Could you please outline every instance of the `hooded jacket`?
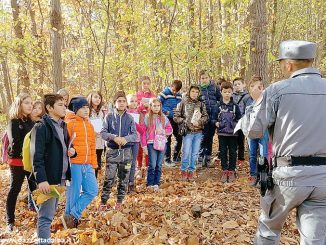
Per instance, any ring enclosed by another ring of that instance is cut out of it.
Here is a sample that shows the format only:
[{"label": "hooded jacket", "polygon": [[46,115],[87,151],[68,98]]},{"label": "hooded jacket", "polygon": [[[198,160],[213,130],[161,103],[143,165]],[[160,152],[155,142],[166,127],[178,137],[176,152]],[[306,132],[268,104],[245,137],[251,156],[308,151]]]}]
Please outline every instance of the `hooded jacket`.
[{"label": "hooded jacket", "polygon": [[247,91],[244,91],[240,92],[234,92],[232,96],[233,100],[239,107],[241,114],[242,116],[243,114],[244,116],[246,107],[252,104],[253,100]]}]

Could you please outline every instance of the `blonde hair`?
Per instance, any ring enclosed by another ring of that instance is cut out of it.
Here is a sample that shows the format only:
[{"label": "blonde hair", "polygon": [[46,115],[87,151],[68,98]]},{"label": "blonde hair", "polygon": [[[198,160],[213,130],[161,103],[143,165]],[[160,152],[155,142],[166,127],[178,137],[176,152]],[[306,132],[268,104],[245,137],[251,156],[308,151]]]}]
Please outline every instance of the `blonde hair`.
[{"label": "blonde hair", "polygon": [[134,96],[137,100],[137,98],[136,94],[129,94],[125,97],[127,98],[127,102],[129,105],[131,100]]},{"label": "blonde hair", "polygon": [[148,114],[149,119],[148,122],[149,128],[152,128],[153,124],[154,126],[153,118],[154,120],[153,115],[154,115],[152,109],[153,104],[156,102],[158,102],[161,106],[160,110],[158,114],[158,116],[160,120],[160,121],[162,124],[164,128],[165,124],[165,117],[162,111],[162,105],[161,101],[157,98],[151,98],[149,104],[150,108]]},{"label": "blonde hair", "polygon": [[[24,116],[22,110],[22,106],[21,106],[24,100],[31,97],[29,94],[25,93],[20,93],[15,99],[11,106],[9,110],[9,118],[12,119],[22,119]],[[30,115],[27,115],[27,117],[30,117]]]}]

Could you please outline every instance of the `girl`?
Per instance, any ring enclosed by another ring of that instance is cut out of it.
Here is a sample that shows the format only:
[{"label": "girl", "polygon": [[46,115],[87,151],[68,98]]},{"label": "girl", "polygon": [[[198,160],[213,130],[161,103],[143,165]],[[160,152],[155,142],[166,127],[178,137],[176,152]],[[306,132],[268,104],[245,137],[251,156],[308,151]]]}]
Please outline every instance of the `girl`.
[{"label": "girl", "polygon": [[149,113],[145,117],[144,121],[146,128],[146,133],[142,138],[142,145],[144,149],[145,154],[147,153],[149,157],[149,163],[147,175],[147,186],[156,190],[160,189],[159,188],[162,169],[162,164],[166,148],[166,144],[164,148],[157,147],[160,143],[167,142],[166,137],[172,134],[172,127],[167,117],[163,114],[160,100],[156,98],[152,98],[149,103]]},{"label": "girl", "polygon": [[[150,78],[147,76],[143,76],[138,80],[140,81],[142,90],[138,91],[136,95],[138,107],[137,106],[138,111],[144,115],[148,113],[149,101],[151,98],[155,98],[156,97],[154,93],[150,90],[151,82]],[[137,159],[138,165],[138,169],[141,169],[143,164],[143,157],[145,157],[146,168],[148,165],[148,155],[144,156],[142,148],[140,148],[138,154]]]},{"label": "girl", "polygon": [[[9,160],[8,162],[10,169],[11,175],[11,179],[10,188],[7,199],[6,208],[6,212],[7,230],[12,233],[15,219],[15,208],[17,200],[18,195],[20,191],[25,177],[27,178],[28,182],[29,192],[35,191],[36,187],[35,181],[28,177],[32,174],[24,170],[22,160],[22,150],[24,138],[27,133],[32,129],[34,124],[30,117],[33,107],[32,99],[29,94],[24,93],[20,93],[15,99],[9,111],[9,115],[10,119],[8,129],[9,146],[8,153]],[[28,206],[30,210],[35,210],[30,193],[28,197]]]},{"label": "girl", "polygon": [[58,90],[57,94],[61,94],[59,95],[63,96],[65,103],[65,105],[67,108],[70,101],[68,100],[70,99],[69,92],[64,88],[60,88],[62,89]]},{"label": "girl", "polygon": [[96,149],[97,163],[98,167],[95,172],[96,178],[98,175],[98,171],[101,169],[102,165],[102,156],[104,149],[104,140],[101,138],[100,133],[104,119],[105,115],[103,108],[103,98],[102,94],[98,91],[94,91],[89,94],[87,99],[89,104],[90,109],[89,116],[90,121],[94,127],[94,129],[96,133]]},{"label": "girl", "polygon": [[187,180],[192,181],[195,169],[195,165],[198,155],[200,148],[201,141],[203,136],[202,131],[205,124],[208,119],[208,113],[207,115],[205,104],[199,101],[200,87],[196,85],[192,85],[189,90],[185,98],[178,105],[175,112],[173,120],[178,124],[185,123],[187,133],[183,137],[182,159],[181,162],[181,177],[183,181]]},{"label": "girl", "polygon": [[137,106],[137,98],[135,94],[128,94],[127,97],[128,108],[127,111],[133,118],[135,122],[137,131],[138,139],[134,144],[132,147],[132,163],[129,178],[129,189],[128,187],[129,192],[131,192],[135,190],[135,185],[134,180],[135,176],[136,160],[139,149],[139,144],[141,136],[145,133],[145,127],[143,123],[144,119],[144,115],[138,111]]},{"label": "girl", "polygon": [[37,122],[38,121],[42,118],[45,113],[45,110],[44,105],[42,101],[35,101],[33,104],[33,109],[31,114],[31,118],[33,122]]}]

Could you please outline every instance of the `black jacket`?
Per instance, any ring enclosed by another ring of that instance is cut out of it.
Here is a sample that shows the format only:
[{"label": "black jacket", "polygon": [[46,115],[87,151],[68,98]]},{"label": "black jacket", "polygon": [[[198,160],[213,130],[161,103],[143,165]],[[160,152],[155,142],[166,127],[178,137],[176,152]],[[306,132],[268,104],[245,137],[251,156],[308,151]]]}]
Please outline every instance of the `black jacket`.
[{"label": "black jacket", "polygon": [[[61,184],[62,175],[63,167],[63,154],[68,154],[67,152],[63,152],[63,148],[59,136],[51,119],[46,113],[41,120],[35,124],[34,128],[31,134],[31,154],[33,154],[33,170],[37,183],[40,183],[46,181],[51,185]],[[63,129],[65,142],[68,149],[69,141],[69,137],[66,125],[63,121]],[[70,164],[68,164],[68,168],[66,174],[66,179],[70,180],[71,176],[70,169]]]},{"label": "black jacket", "polygon": [[23,142],[26,135],[33,127],[34,123],[31,119],[27,118],[25,119],[13,119],[9,121],[8,132],[9,143],[8,154],[9,158],[14,159],[22,159],[22,152]]}]

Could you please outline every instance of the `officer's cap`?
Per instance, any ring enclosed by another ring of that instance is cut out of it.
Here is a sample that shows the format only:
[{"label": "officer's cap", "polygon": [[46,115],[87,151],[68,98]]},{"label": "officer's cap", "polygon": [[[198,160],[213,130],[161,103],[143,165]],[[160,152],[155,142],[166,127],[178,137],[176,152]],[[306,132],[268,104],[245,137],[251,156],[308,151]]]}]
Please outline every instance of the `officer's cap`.
[{"label": "officer's cap", "polygon": [[316,53],[317,47],[316,43],[309,42],[305,41],[295,40],[287,40],[289,41],[284,41],[280,44],[279,53],[279,57],[277,61],[285,59],[299,60],[308,59],[313,59],[316,57]]}]

